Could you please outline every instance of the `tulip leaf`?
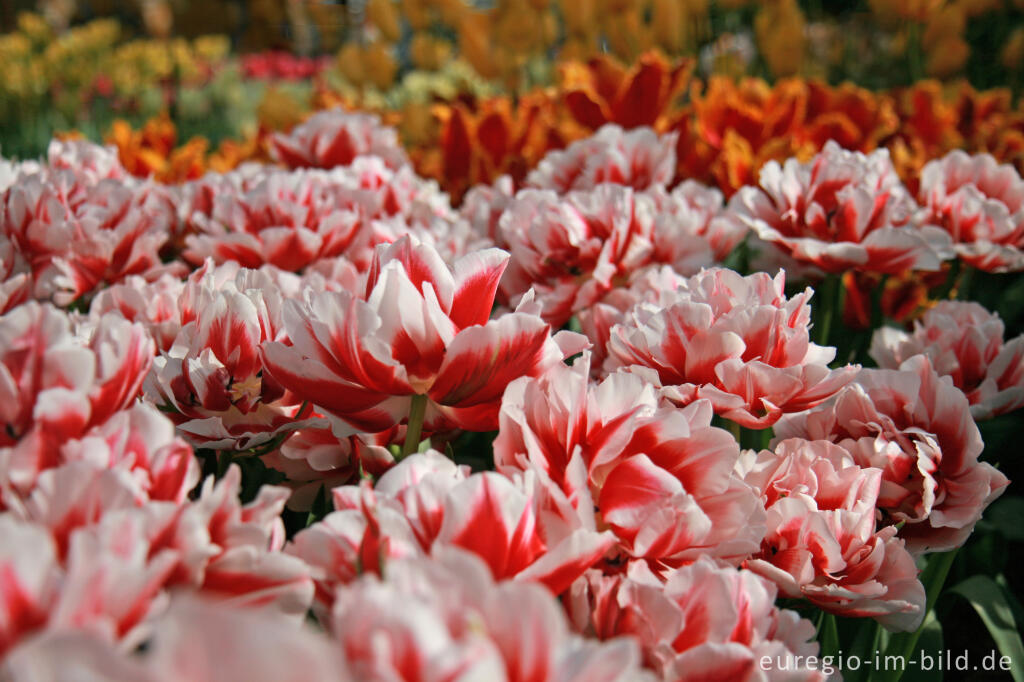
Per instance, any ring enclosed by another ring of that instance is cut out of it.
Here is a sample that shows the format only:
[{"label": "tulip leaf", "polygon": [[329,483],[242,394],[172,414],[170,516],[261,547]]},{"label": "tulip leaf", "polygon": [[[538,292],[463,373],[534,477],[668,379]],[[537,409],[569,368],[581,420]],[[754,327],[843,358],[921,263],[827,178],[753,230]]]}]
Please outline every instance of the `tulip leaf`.
[{"label": "tulip leaf", "polygon": [[837,624],[835,615],[830,613],[824,613],[819,630],[819,638],[821,645],[821,655],[834,658],[838,654],[839,648],[839,638]]},{"label": "tulip leaf", "polygon": [[1009,496],[999,500],[986,511],[985,519],[990,523],[1003,535],[1009,540],[1015,542],[1024,542],[1024,526],[1021,522],[1024,517],[1024,497],[1016,496]]},{"label": "tulip leaf", "polygon": [[1002,655],[1010,658],[1017,665],[1011,665],[1011,675],[1016,682],[1024,682],[1024,648],[1010,605],[1002,588],[988,576],[972,576],[949,590],[966,599],[978,614],[988,630]]},{"label": "tulip leaf", "polygon": [[[933,654],[944,650],[944,642],[942,624],[937,618],[934,611],[930,611],[919,632],[917,650]],[[901,678],[901,682],[933,682],[943,679],[943,672],[935,670],[925,670],[919,665],[906,661],[905,670]]]},{"label": "tulip leaf", "polygon": [[[926,591],[925,623],[933,610],[934,606],[958,551],[952,551],[930,555],[927,564],[919,576]],[[918,648],[918,642],[924,630],[923,626],[912,632],[900,632],[891,636],[885,650],[885,657],[895,656],[904,661],[910,661]],[[888,669],[881,671],[877,671],[874,679],[884,682],[895,682],[902,679],[904,670]]]}]

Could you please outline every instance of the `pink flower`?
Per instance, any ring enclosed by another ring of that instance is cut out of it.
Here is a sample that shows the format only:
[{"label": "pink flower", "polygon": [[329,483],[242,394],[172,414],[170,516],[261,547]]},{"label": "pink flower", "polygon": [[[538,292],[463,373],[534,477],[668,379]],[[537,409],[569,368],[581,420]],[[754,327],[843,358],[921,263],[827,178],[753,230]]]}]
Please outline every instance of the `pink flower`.
[{"label": "pink flower", "polygon": [[0,532],[11,541],[0,544],[0,573],[3,577],[4,612],[0,627],[0,652],[43,628],[84,630],[108,641],[127,640],[130,645],[138,643],[139,627],[154,610],[154,600],[163,581],[173,567],[174,558],[168,551],[148,555],[141,516],[119,511],[107,516],[103,524],[79,530],[72,537],[66,560],[60,563],[54,542],[40,525],[17,521],[9,514],[0,515]]},{"label": "pink flower", "polygon": [[676,133],[659,136],[650,128],[642,127],[626,131],[614,124],[607,124],[590,137],[573,143],[565,150],[550,152],[526,178],[527,187],[553,190],[560,194],[575,190],[591,190],[603,183],[623,185],[640,191],[655,186],[666,186],[672,179],[675,172]]},{"label": "pink flower", "polygon": [[513,179],[507,175],[502,175],[490,185],[474,185],[466,194],[459,209],[460,215],[467,220],[476,233],[487,238],[498,248],[507,248],[501,240],[499,225],[500,218],[513,199],[516,193]]},{"label": "pink flower", "polygon": [[24,257],[18,250],[15,244],[4,234],[0,231],[0,315],[4,314],[33,297],[33,285],[31,269]]},{"label": "pink flower", "polygon": [[492,472],[471,475],[434,451],[407,457],[381,477],[375,489],[348,486],[334,489],[335,512],[297,534],[290,551],[314,568],[319,603],[329,606],[334,586],[352,581],[360,572],[381,572],[395,559],[429,554],[441,547],[460,547],[483,559],[496,578],[538,582],[557,595],[603,555],[613,543],[611,535],[586,527],[570,514],[557,514],[567,501],[529,476],[513,480]]},{"label": "pink flower", "polygon": [[605,643],[590,642],[570,632],[563,611],[549,593],[538,586],[492,579],[486,567],[477,558],[450,549],[436,554],[433,560],[411,559],[392,561],[383,579],[371,574],[339,590],[333,616],[333,633],[356,680],[487,679],[510,681],[547,680],[554,682],[609,682],[647,679],[638,667],[639,657],[635,645],[624,638]]},{"label": "pink flower", "polygon": [[56,563],[56,548],[50,535],[40,526],[20,521],[9,514],[0,514],[0,535],[5,539],[0,545],[0,658],[6,655],[15,644],[27,634],[43,626],[48,618],[52,601],[59,584],[59,574]]},{"label": "pink flower", "polygon": [[98,319],[108,312],[117,312],[130,321],[141,323],[149,332],[159,350],[166,351],[170,349],[181,327],[181,315],[177,305],[185,284],[178,278],[166,273],[150,283],[140,276],[130,276],[122,283],[105,288],[93,298],[89,311],[91,318]]},{"label": "pink flower", "polygon": [[241,504],[241,471],[237,465],[231,465],[223,478],[215,483],[212,477],[205,480],[196,500],[182,507],[162,525],[152,524],[154,549],[165,546],[176,551],[178,559],[168,585],[183,585],[236,605],[259,607],[268,607],[296,621],[302,620],[309,608],[314,590],[308,567],[301,560],[284,553],[285,531],[281,515],[290,492],[287,488],[263,485],[250,503]]},{"label": "pink flower", "polygon": [[[143,403],[137,403],[130,409],[117,413],[79,438],[61,442],[49,441],[36,460],[26,460],[18,446],[0,449],[0,490],[3,494],[3,504],[47,525],[58,536],[65,535],[88,519],[95,521],[109,508],[140,505],[150,500],[159,500],[182,504],[199,479],[199,467],[190,447],[175,436],[173,424],[153,407]],[[30,464],[41,461],[45,467],[40,471],[33,470]]]},{"label": "pink flower", "polygon": [[337,108],[318,112],[287,134],[277,133],[271,137],[272,151],[277,160],[289,168],[332,168],[351,164],[358,156],[378,156],[393,170],[409,164],[408,159],[399,142],[397,132],[392,128],[382,125],[377,115],[347,112]]},{"label": "pink flower", "polygon": [[0,675],[12,682],[33,682],[41,680],[116,680],[120,682],[213,682],[225,679],[248,680],[252,682],[300,682],[333,680],[339,682],[351,680],[337,650],[323,634],[306,627],[297,627],[265,612],[232,608],[221,603],[180,594],[175,596],[169,610],[149,622],[145,647],[142,651],[125,651],[102,638],[85,631],[46,631],[22,643],[11,652],[0,667]]},{"label": "pink flower", "polygon": [[918,579],[914,558],[906,551],[893,526],[876,529],[875,510],[883,472],[876,468],[860,468],[848,452],[831,442],[790,439],[779,442],[774,451],[746,452],[740,469],[745,471],[745,480],[760,489],[768,511],[768,530],[760,552],[744,565],[777,583],[784,594],[794,598],[805,598],[827,611],[855,617],[873,617],[892,630],[916,630],[924,616],[925,592]]},{"label": "pink flower", "polygon": [[925,356],[916,356],[902,363],[900,370],[865,370],[832,401],[806,413],[784,417],[774,428],[778,440],[794,437],[835,442],[851,454],[858,466],[880,468],[883,473],[877,504],[887,524],[905,523],[898,533],[913,553],[947,551],[964,543],[987,506],[1002,494],[1009,480],[991,465],[977,461],[983,445],[978,429],[971,417],[967,399],[948,377],[940,377]]},{"label": "pink flower", "polygon": [[942,261],[952,257],[949,235],[934,226],[918,226],[911,221],[917,206],[900,182],[885,150],[878,150],[869,155],[844,150],[831,140],[809,163],[790,158],[782,166],[771,160],[760,171],[760,187],[743,187],[730,200],[729,211],[764,240],[778,245],[799,261],[810,263],[828,272],[841,272],[850,268],[883,273],[897,273],[908,269],[937,270]]},{"label": "pink flower", "polygon": [[866,499],[852,509],[818,510],[812,502],[802,497],[789,497],[778,501],[768,511],[768,530],[761,554],[745,563],[746,567],[775,582],[783,593],[792,598],[805,598],[825,610],[848,616],[874,618],[892,631],[913,631],[919,627],[924,616],[925,596],[923,587],[917,579],[916,564],[891,525],[875,530],[875,511],[873,501]]},{"label": "pink flower", "polygon": [[355,681],[347,672],[338,650],[323,634],[303,625],[283,621],[279,616],[262,610],[233,608],[221,602],[182,595],[175,598],[168,611],[153,623],[147,649],[138,657],[157,681],[217,682],[227,679],[267,682]]},{"label": "pink flower", "polygon": [[197,233],[186,237],[185,258],[196,264],[209,257],[220,263],[231,260],[251,269],[268,263],[287,271],[300,271],[323,259],[345,255],[360,265],[368,265],[375,244],[396,239],[383,237],[373,223],[391,218],[399,219],[407,232],[412,225],[427,233],[435,229],[434,220],[440,219],[444,228],[455,219],[450,206],[435,184],[420,180],[408,165],[389,169],[379,157],[361,157],[351,165],[329,171],[263,168],[255,175],[251,169],[241,169],[225,176],[209,175],[186,186],[182,211],[185,222]]},{"label": "pink flower", "polygon": [[176,226],[176,217],[169,191],[152,183],[104,176],[90,169],[50,167],[36,173],[26,174],[0,196],[0,230],[31,269],[35,297],[52,298],[63,305],[105,284],[118,282],[128,276],[159,272],[161,265],[159,253]]},{"label": "pink flower", "polygon": [[954,150],[942,158],[930,162],[922,169],[919,198],[926,211],[928,221],[947,231],[952,237],[957,255],[967,263],[981,270],[992,272],[1010,272],[1024,269],[1024,180],[1011,164],[999,164],[988,153],[969,156],[961,150]]},{"label": "pink flower", "polygon": [[991,313],[976,302],[940,301],[915,322],[911,334],[888,326],[878,329],[873,336],[870,355],[884,369],[896,369],[907,359],[918,354],[927,355],[938,374],[951,377],[955,386],[966,394],[975,420],[987,419],[1024,407],[1024,335],[1003,343],[1004,325],[998,314]]},{"label": "pink flower", "polygon": [[[84,177],[91,184],[107,179],[121,180],[130,176],[120,162],[116,147],[98,145],[85,140],[59,140],[53,139],[48,145],[46,161],[49,168],[69,170]],[[24,170],[33,171],[35,166],[22,164]]]},{"label": "pink flower", "polygon": [[717,414],[749,428],[764,428],[775,423],[783,414],[803,411],[829,398],[853,378],[856,368],[848,366],[834,371],[827,366],[835,357],[835,350],[809,342],[810,289],[788,300],[784,293],[784,272],[773,279],[763,272],[744,277],[730,270],[715,268],[686,279],[678,278],[674,288],[658,292],[656,302],[640,301],[609,332],[607,368],[639,366],[653,368],[673,399],[684,404],[701,397],[710,400]]},{"label": "pink flower", "polygon": [[21,643],[8,654],[0,665],[0,677],[11,682],[33,682],[43,680],[116,680],[120,682],[157,682],[159,678],[139,661],[126,655],[111,643],[90,633],[78,631],[46,631]]},{"label": "pink flower", "polygon": [[41,167],[39,163],[31,160],[27,161],[14,161],[5,159],[0,155],[0,193],[2,193],[10,187],[22,176],[40,172]]},{"label": "pink flower", "polygon": [[522,190],[511,202],[499,221],[500,241],[508,246],[511,256],[509,268],[502,282],[502,293],[513,300],[533,287],[543,307],[542,316],[555,326],[561,326],[573,315],[592,306],[615,287],[626,283],[633,273],[650,263],[667,263],[690,275],[712,261],[709,245],[697,234],[700,224],[689,224],[677,215],[660,214],[654,200],[627,187],[605,184],[588,191],[574,191],[563,197],[549,190]]},{"label": "pink flower", "polygon": [[[48,531],[48,541],[61,574],[60,589],[46,610],[48,624],[87,625],[96,622],[110,639],[121,639],[144,621],[149,612],[161,609],[159,598],[167,589],[177,587],[198,590],[227,602],[250,606],[270,606],[286,616],[300,619],[309,607],[314,587],[304,562],[282,553],[285,532],[280,515],[289,493],[288,489],[266,486],[259,490],[255,500],[245,505],[240,502],[241,471],[233,465],[217,484],[209,477],[193,501],[163,501],[147,498],[146,492],[123,467],[104,469],[95,462],[79,459],[43,473],[36,489],[19,509],[5,516],[20,517]],[[105,619],[115,611],[126,620],[112,626]],[[121,592],[117,581],[126,581]]]},{"label": "pink flower", "polygon": [[242,269],[226,281],[221,281],[224,274],[235,272],[233,267],[227,272],[205,268],[192,277],[185,291],[189,300],[182,313],[184,323],[171,348],[156,358],[146,385],[147,398],[164,407],[182,434],[194,444],[201,447],[246,450],[266,443],[291,429],[301,427],[309,414],[301,411],[301,402],[264,373],[260,350],[265,342],[285,339],[282,316],[283,295],[266,273]]},{"label": "pink flower", "polygon": [[738,562],[758,547],[763,529],[763,508],[752,490],[731,473],[739,453],[735,440],[727,431],[709,426],[713,414],[707,401],[699,401],[681,409],[659,398],[654,387],[636,375],[617,372],[598,384],[589,384],[589,358],[585,355],[571,367],[557,368],[540,378],[522,378],[510,384],[503,399],[498,439],[494,443],[496,469],[511,476],[524,471],[561,492],[584,526],[608,528],[615,534],[621,552],[660,565],[677,565],[706,554]]},{"label": "pink flower", "polygon": [[285,326],[292,345],[272,341],[263,346],[263,362],[278,383],[332,418],[339,434],[356,431],[378,433],[399,424],[409,413],[414,395],[428,396],[425,421],[429,430],[454,427],[484,431],[496,428],[501,395],[508,383],[519,376],[540,374],[584,346],[583,337],[563,331],[551,337],[548,326],[537,315],[519,311],[489,321],[499,277],[504,269],[507,255],[497,250],[478,251],[460,259],[451,270],[432,247],[405,237],[391,245],[379,247],[364,294],[341,292],[310,293],[303,303],[289,301],[285,307]]},{"label": "pink flower", "polygon": [[[791,611],[775,608],[776,586],[751,572],[717,565],[706,557],[674,572],[664,584],[640,563],[630,564],[626,573],[607,577],[593,570],[573,585],[569,609],[576,627],[586,634],[592,634],[601,639],[627,635],[640,641],[646,665],[659,673],[664,680],[741,682],[774,679],[822,681],[827,677],[805,660],[818,653],[813,624]],[[773,661],[774,669],[762,669],[760,661],[764,656]]]},{"label": "pink flower", "polygon": [[356,483],[365,475],[380,475],[397,463],[387,446],[392,440],[401,439],[396,428],[380,434],[361,434],[339,439],[325,424],[324,428],[313,426],[297,430],[284,441],[280,448],[262,456],[263,463],[268,467],[284,473],[287,480],[281,484],[293,489],[287,505],[290,510],[309,511],[322,488],[327,491],[339,486]]},{"label": "pink flower", "polygon": [[[676,223],[674,231],[680,234],[684,233],[699,236],[709,244],[715,260],[721,263],[730,255],[747,234],[748,228],[728,212],[723,213],[723,198],[720,191],[692,180],[685,180],[669,192],[660,187],[651,188],[646,193],[653,198],[658,207],[659,219],[667,223]],[[662,248],[680,248],[670,237],[671,231],[655,230],[659,234],[665,234]],[[659,262],[673,263],[675,259],[659,259]]]},{"label": "pink flower", "polygon": [[0,420],[5,425],[0,437],[0,447],[15,446],[17,465],[24,473],[11,481],[16,487],[29,485],[35,473],[46,467],[51,453],[66,441],[77,438],[134,402],[152,360],[153,344],[142,326],[130,323],[116,314],[101,317],[95,330],[83,329],[81,336],[74,335],[67,314],[49,305],[32,302],[16,308],[0,318]]}]

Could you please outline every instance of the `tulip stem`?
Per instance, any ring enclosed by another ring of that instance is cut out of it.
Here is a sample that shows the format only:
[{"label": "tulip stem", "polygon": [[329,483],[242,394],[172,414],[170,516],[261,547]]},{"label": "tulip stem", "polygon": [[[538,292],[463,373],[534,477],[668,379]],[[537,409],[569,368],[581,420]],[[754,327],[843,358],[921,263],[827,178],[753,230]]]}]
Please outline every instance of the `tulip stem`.
[{"label": "tulip stem", "polygon": [[426,395],[418,394],[412,397],[408,419],[405,439],[402,450],[402,456],[403,458],[417,451],[420,443],[424,418],[428,399]]},{"label": "tulip stem", "polygon": [[[914,653],[920,636],[929,613],[934,609],[936,601],[941,591],[959,549],[955,549],[944,553],[931,555],[925,568],[920,575],[920,579],[926,589],[926,601],[924,617],[921,625],[914,632],[901,632],[891,637],[885,652],[887,658],[893,655],[901,657],[897,660],[909,660]],[[904,670],[895,669],[883,674],[878,678],[884,682],[898,682]]]},{"label": "tulip stem", "polygon": [[732,420],[727,420],[728,429],[733,436],[736,440],[738,444],[742,445],[742,432],[741,427],[739,423]]},{"label": "tulip stem", "polygon": [[943,300],[951,297],[956,290],[958,282],[960,278],[962,265],[959,258],[956,258],[951,261],[945,282],[943,284],[934,295],[935,300]]},{"label": "tulip stem", "polygon": [[817,344],[823,346],[827,346],[833,319],[837,312],[841,314],[843,287],[840,274],[828,273],[819,287],[821,297],[818,307],[819,312],[815,325]]},{"label": "tulip stem", "polygon": [[957,293],[956,298],[959,300],[970,300],[969,297],[975,268],[965,264],[961,269],[960,278],[957,285]]},{"label": "tulip stem", "polygon": [[908,27],[908,38],[906,48],[906,52],[908,59],[911,83],[915,83],[923,78],[922,56],[921,33],[920,35],[921,25],[916,21],[910,21]]}]

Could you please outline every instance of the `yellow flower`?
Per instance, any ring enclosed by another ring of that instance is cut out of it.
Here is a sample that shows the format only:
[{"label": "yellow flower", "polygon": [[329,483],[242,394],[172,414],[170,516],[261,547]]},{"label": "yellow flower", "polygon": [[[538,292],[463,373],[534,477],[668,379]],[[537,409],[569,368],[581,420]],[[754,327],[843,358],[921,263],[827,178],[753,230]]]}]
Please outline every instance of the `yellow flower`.
[{"label": "yellow flower", "polygon": [[502,12],[495,26],[495,36],[501,44],[517,55],[526,55],[542,44],[543,33],[537,31],[543,20],[543,16],[528,7],[517,10]]},{"label": "yellow flower", "polygon": [[622,59],[630,62],[634,60],[636,56],[650,48],[652,43],[650,32],[644,24],[638,10],[632,9],[607,16],[604,29],[609,45],[613,53]]},{"label": "yellow flower", "polygon": [[398,68],[397,62],[392,54],[392,49],[390,45],[379,40],[368,45],[363,54],[363,61],[369,81],[380,90],[385,90],[393,84]]},{"label": "yellow flower", "polygon": [[938,78],[945,78],[959,72],[968,59],[970,51],[969,45],[960,37],[954,36],[946,39],[937,45],[935,49],[928,54],[926,62],[926,70],[928,75]]},{"label": "yellow flower", "polygon": [[755,16],[754,26],[758,47],[769,68],[776,77],[792,75],[799,71],[803,61],[805,18],[794,0],[779,0],[764,4]]},{"label": "yellow flower", "polygon": [[400,17],[392,0],[369,0],[366,6],[366,14],[369,19],[380,31],[384,38],[392,42],[397,42],[401,36]]},{"label": "yellow flower", "polygon": [[1021,71],[1024,66],[1024,27],[1017,27],[1011,34],[1004,46],[1001,52],[1001,60],[1003,64],[1008,70],[1015,71]]},{"label": "yellow flower", "polygon": [[454,27],[458,26],[463,16],[470,10],[465,0],[431,0],[432,4],[436,9],[442,22],[448,26]]},{"label": "yellow flower", "polygon": [[591,38],[583,38],[571,36],[564,41],[559,52],[559,59],[561,63],[578,61],[582,62],[588,60],[596,54],[597,50],[595,40]]},{"label": "yellow flower", "polygon": [[931,14],[941,6],[944,0],[868,0],[869,7],[881,23],[891,26],[897,25],[901,21],[912,21],[923,22],[927,20]]},{"label": "yellow flower", "polygon": [[596,0],[561,0],[562,15],[566,30],[569,35],[589,38],[597,33],[596,10]]},{"label": "yellow flower", "polygon": [[402,14],[409,23],[413,30],[422,30],[428,28],[431,22],[429,10],[424,0],[401,0]]},{"label": "yellow flower", "polygon": [[438,123],[432,111],[431,104],[424,102],[408,102],[402,107],[400,119],[400,132],[403,140],[409,145],[421,145],[427,143],[436,138]]},{"label": "yellow flower", "polygon": [[961,6],[953,4],[941,7],[928,18],[921,40],[923,50],[930,52],[940,46],[950,38],[963,35],[966,24],[966,17]]},{"label": "yellow flower", "polygon": [[299,102],[287,92],[273,86],[267,88],[260,103],[257,108],[257,117],[261,124],[271,130],[288,130],[301,122],[304,117],[304,112]]},{"label": "yellow flower", "polygon": [[653,0],[651,23],[655,41],[663,48],[670,53],[678,53],[682,50],[687,40],[686,22],[686,10],[681,0]]},{"label": "yellow flower", "polygon": [[446,41],[439,39],[425,33],[416,33],[411,40],[409,48],[412,61],[417,68],[432,71],[438,70],[451,56],[451,44]]},{"label": "yellow flower", "polygon": [[27,58],[31,55],[32,45],[28,37],[20,33],[12,33],[0,36],[0,57],[5,63],[9,63],[15,59],[20,59]]},{"label": "yellow flower", "polygon": [[42,15],[30,12],[20,12],[17,17],[17,21],[18,29],[34,43],[41,44],[49,41],[52,37],[52,33],[49,25]]},{"label": "yellow flower", "polygon": [[366,68],[364,64],[363,55],[360,46],[353,42],[344,45],[339,52],[336,60],[337,66],[343,77],[350,83],[358,87],[363,85],[366,81]]},{"label": "yellow flower", "polygon": [[222,60],[230,53],[230,41],[227,36],[219,35],[207,35],[198,37],[194,40],[193,47],[196,54],[208,61],[213,62]]},{"label": "yellow flower", "polygon": [[945,78],[959,71],[969,58],[969,47],[962,37],[967,23],[963,8],[958,4],[944,5],[930,16],[921,39],[922,48],[926,53],[926,70],[929,75],[938,78]]},{"label": "yellow flower", "polygon": [[496,51],[491,44],[490,15],[485,12],[468,12],[458,27],[459,51],[462,57],[469,62],[480,76],[486,79],[496,78],[499,74]]}]

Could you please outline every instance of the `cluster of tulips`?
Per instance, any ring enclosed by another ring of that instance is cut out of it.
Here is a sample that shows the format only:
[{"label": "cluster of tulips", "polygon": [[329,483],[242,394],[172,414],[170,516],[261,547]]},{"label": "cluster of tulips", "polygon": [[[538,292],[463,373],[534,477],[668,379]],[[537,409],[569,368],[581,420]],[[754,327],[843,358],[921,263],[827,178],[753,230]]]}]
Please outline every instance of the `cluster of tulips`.
[{"label": "cluster of tulips", "polygon": [[941,300],[908,329],[879,326],[866,349],[877,368],[851,364],[836,351],[844,276],[935,272],[957,285],[958,273],[1024,271],[1024,181],[1013,167],[957,151],[925,165],[916,192],[902,184],[885,149],[865,154],[829,142],[811,159],[769,163],[731,198],[695,180],[677,182],[676,134],[610,125],[544,158],[517,186],[508,176],[470,189],[460,206],[414,170],[394,131],[371,115],[329,110],[268,141],[274,163],[249,163],[174,186],[135,178],[112,149],[80,141],[54,141],[43,161],[0,162],[0,676],[5,679],[218,680],[824,680],[836,674],[816,633],[839,616],[898,633],[920,629],[932,603],[917,566],[950,558],[1010,481],[986,461],[977,421],[1024,407],[1024,337],[1006,339],[1000,317],[971,301]]},{"label": "cluster of tulips", "polygon": [[[163,133],[154,141],[150,128],[166,129],[167,123],[156,119],[130,136],[115,130],[108,138],[132,173],[174,184],[190,180],[205,169],[223,171],[247,161],[273,161],[273,132],[289,129],[305,117],[304,106],[316,111],[339,106],[355,110],[375,110],[396,129],[418,175],[436,180],[456,202],[471,188],[509,174],[518,187],[547,154],[593,134],[609,122],[630,129],[647,126],[662,135],[675,134],[675,166],[672,183],[691,178],[713,186],[729,197],[742,186],[755,184],[763,164],[795,157],[805,162],[833,139],[845,149],[867,153],[886,148],[902,181],[915,193],[924,165],[956,149],[988,154],[1024,173],[1024,109],[1006,88],[979,90],[964,82],[943,85],[936,81],[920,81],[910,86],[875,92],[847,82],[835,86],[813,79],[791,78],[769,83],[758,78],[694,77],[694,62],[650,52],[628,65],[608,56],[559,63],[557,85],[512,95],[475,93],[464,87],[422,99],[406,93],[400,106],[360,100],[319,82],[308,104],[281,97],[277,107],[268,107],[258,131],[240,140],[226,140],[210,153],[196,138],[180,145]],[[145,164],[133,161],[145,155]]]}]

